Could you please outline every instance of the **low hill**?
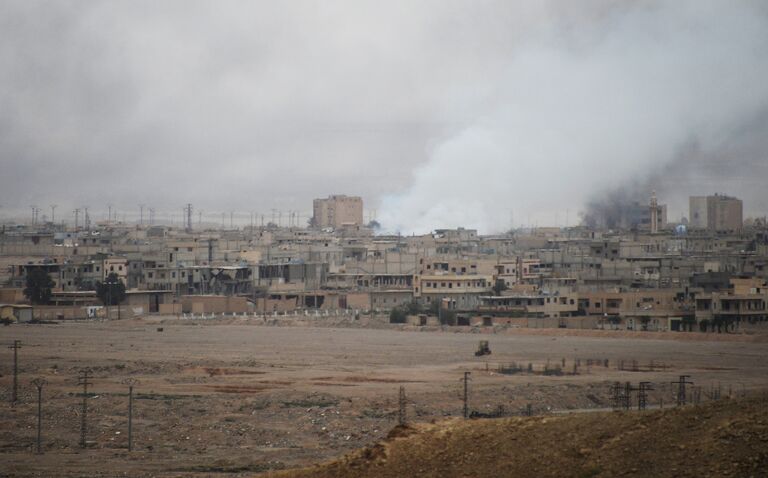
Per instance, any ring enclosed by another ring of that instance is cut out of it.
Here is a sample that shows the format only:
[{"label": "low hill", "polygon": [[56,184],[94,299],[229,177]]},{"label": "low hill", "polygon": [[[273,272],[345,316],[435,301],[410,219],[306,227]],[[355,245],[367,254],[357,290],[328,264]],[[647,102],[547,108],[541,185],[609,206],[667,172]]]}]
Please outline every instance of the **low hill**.
[{"label": "low hill", "polygon": [[712,402],[696,406],[641,412],[606,412],[519,418],[468,420],[453,419],[434,423],[394,428],[386,440],[333,461],[306,468],[269,474],[273,478],[442,477],[603,477],[626,476],[659,477],[768,477],[768,402],[763,397]]}]

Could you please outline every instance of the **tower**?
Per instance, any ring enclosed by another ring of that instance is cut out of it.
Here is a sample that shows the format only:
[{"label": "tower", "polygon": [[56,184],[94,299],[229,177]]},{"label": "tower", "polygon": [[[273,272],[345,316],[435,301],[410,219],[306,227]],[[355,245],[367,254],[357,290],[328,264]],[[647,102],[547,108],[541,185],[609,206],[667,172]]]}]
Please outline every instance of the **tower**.
[{"label": "tower", "polygon": [[659,210],[655,190],[652,193],[650,201],[650,233],[658,233],[658,214]]}]

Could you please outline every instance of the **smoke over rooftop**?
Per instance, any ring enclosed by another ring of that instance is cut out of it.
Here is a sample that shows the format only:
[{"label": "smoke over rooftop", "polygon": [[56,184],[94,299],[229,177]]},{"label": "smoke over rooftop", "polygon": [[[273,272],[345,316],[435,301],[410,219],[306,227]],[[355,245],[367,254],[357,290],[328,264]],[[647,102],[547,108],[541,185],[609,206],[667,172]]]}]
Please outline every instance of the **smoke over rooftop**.
[{"label": "smoke over rooftop", "polygon": [[683,214],[687,195],[729,190],[747,200],[747,209],[766,211],[768,200],[757,179],[768,177],[766,162],[768,130],[768,65],[763,59],[768,50],[768,19],[764,5],[748,2],[637,2],[564,22],[550,22],[516,42],[504,61],[505,67],[483,89],[458,101],[455,108],[474,111],[475,118],[431,149],[428,162],[416,169],[410,187],[385,199],[381,223],[394,229],[423,231],[431,225],[474,227],[486,232],[505,230],[512,223],[546,225],[565,222],[566,213],[575,224],[578,211],[596,212],[636,201],[647,202],[652,188],[658,190],[661,202],[678,202],[670,218]]},{"label": "smoke over rooftop", "polygon": [[765,155],[768,132],[768,7],[761,1],[619,1],[615,0],[490,2],[451,1],[215,2],[187,0],[113,2],[8,0],[0,6],[0,213],[28,212],[30,204],[81,207],[106,210],[107,202],[138,217],[138,203],[178,212],[188,201],[207,212],[309,210],[313,198],[335,193],[363,196],[385,230],[408,232],[462,225],[490,233],[523,224],[575,223],[586,204],[611,189],[634,183],[643,202],[654,187],[674,218],[680,214],[672,197],[718,191],[744,197],[746,212],[768,210],[768,200],[756,178],[767,178]]}]

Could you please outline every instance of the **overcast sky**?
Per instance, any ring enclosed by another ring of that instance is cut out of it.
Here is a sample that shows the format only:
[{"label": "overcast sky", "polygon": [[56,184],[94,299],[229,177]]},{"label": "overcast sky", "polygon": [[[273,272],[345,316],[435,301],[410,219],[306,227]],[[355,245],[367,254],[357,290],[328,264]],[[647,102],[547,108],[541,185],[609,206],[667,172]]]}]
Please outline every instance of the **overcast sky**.
[{"label": "overcast sky", "polygon": [[603,190],[633,184],[643,192],[656,187],[673,212],[685,213],[687,194],[728,193],[743,196],[750,214],[768,213],[766,140],[768,132],[768,11],[761,1],[437,1],[122,1],[4,1],[0,6],[0,215],[27,211],[30,205],[61,204],[57,214],[68,216],[76,205],[104,211],[108,202],[122,212],[137,213],[139,202],[178,213],[187,201],[211,214],[226,211],[311,210],[311,198],[337,193],[361,195],[387,229],[407,232],[462,225],[493,233],[514,223],[575,223],[585,203]]}]

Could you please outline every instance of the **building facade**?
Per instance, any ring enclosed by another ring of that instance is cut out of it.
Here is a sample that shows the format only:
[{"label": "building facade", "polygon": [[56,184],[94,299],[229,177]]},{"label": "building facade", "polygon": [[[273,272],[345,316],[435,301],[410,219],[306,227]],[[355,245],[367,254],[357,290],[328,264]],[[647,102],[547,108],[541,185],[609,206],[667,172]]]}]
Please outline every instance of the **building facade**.
[{"label": "building facade", "polygon": [[356,196],[332,195],[325,199],[315,199],[313,203],[313,211],[312,226],[319,228],[325,228],[327,227],[338,228],[345,226],[355,225],[359,226],[363,225],[363,203],[362,198]]},{"label": "building facade", "polygon": [[689,198],[689,224],[691,228],[702,229],[707,229],[711,231],[736,231],[741,230],[743,223],[743,202],[738,198],[716,194],[712,196],[693,196]]}]

